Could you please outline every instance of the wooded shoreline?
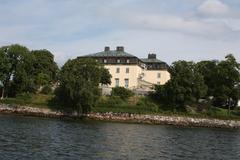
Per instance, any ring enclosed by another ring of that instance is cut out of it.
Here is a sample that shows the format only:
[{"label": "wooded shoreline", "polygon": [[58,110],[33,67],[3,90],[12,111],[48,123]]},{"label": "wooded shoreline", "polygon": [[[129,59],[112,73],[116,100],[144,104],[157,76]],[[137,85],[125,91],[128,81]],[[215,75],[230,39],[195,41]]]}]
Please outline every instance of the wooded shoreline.
[{"label": "wooded shoreline", "polygon": [[[145,124],[157,124],[170,125],[188,127],[200,127],[221,128],[240,128],[240,121],[236,120],[223,120],[211,118],[197,118],[181,116],[168,116],[164,115],[144,114],[138,114],[120,113],[116,113],[108,112],[106,113],[93,113],[85,114],[80,118],[87,119],[104,121],[115,122],[140,123]],[[15,114],[27,116],[45,117],[52,118],[77,118],[77,116],[73,115],[65,114],[61,112],[52,110],[47,108],[38,108],[26,106],[12,105],[4,104],[0,104],[0,114]]]}]

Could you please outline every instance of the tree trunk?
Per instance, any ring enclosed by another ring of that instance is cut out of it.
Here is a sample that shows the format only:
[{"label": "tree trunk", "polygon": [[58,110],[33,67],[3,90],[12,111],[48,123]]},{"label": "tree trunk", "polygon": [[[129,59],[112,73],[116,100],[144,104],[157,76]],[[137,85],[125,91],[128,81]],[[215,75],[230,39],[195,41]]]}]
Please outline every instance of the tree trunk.
[{"label": "tree trunk", "polygon": [[2,87],[2,93],[1,91],[2,95],[1,93],[1,99],[5,98],[4,97],[4,87]]},{"label": "tree trunk", "polygon": [[230,115],[231,103],[231,99],[229,99],[228,110],[228,115]]}]

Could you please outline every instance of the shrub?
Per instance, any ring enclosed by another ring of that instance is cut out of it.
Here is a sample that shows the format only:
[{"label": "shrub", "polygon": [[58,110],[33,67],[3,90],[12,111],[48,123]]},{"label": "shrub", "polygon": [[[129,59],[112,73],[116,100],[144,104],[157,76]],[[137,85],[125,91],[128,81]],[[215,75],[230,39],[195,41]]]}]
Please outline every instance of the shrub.
[{"label": "shrub", "polygon": [[53,91],[51,86],[49,85],[47,85],[43,87],[41,91],[42,94],[51,94]]},{"label": "shrub", "polygon": [[132,91],[127,89],[123,87],[116,87],[112,89],[111,96],[115,96],[119,97],[123,100],[125,100],[133,96],[134,94]]},{"label": "shrub", "polygon": [[120,97],[112,96],[110,97],[102,97],[98,100],[97,105],[97,106],[104,107],[118,107],[124,104],[124,102]]},{"label": "shrub", "polygon": [[138,101],[136,105],[139,107],[145,108],[146,110],[150,110],[156,112],[158,112],[159,108],[160,107],[153,102],[147,97],[141,97]]}]

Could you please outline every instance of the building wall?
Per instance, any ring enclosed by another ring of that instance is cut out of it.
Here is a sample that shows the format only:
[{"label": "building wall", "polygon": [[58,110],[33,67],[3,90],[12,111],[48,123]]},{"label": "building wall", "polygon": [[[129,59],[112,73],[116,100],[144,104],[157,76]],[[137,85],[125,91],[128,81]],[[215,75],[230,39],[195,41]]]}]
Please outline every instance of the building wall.
[{"label": "building wall", "polygon": [[[119,80],[119,86],[124,87],[125,87],[125,79],[129,79],[129,89],[137,88],[138,86],[138,79],[140,75],[142,70],[140,66],[138,65],[124,65],[118,64],[120,65],[115,64],[117,65],[105,65],[105,68],[107,68],[112,76],[111,81],[112,82],[110,86],[111,87],[116,87],[116,84],[115,79],[118,78]],[[126,73],[126,68],[129,68],[129,73]],[[116,71],[118,67],[120,71],[118,74]]]},{"label": "building wall", "polygon": [[[170,81],[170,73],[166,70],[143,70],[142,73],[143,73],[143,77],[142,80],[155,84],[164,85],[169,79]],[[160,73],[160,78],[159,76]]]},{"label": "building wall", "polygon": [[[142,76],[142,80],[149,82],[153,84],[158,84],[162,85],[166,83],[170,78],[170,75],[168,71],[164,70],[149,70],[143,69],[138,65],[125,65],[118,64],[114,65],[105,65],[105,68],[107,68],[112,76],[111,81],[111,85],[108,87],[116,87],[116,79],[119,79],[119,86],[124,87],[125,87],[125,79],[127,79],[129,80],[129,84],[128,88],[131,89],[137,88],[140,87],[138,83],[138,79],[141,75]],[[126,68],[129,68],[129,73],[126,73]],[[117,68],[119,68],[119,73],[117,73]],[[160,74],[160,77],[158,77],[158,74]]]}]

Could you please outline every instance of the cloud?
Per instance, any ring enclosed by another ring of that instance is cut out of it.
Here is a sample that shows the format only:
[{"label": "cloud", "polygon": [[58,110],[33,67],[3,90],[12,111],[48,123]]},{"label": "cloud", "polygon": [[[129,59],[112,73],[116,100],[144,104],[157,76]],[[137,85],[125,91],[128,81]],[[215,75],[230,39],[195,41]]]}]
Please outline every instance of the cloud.
[{"label": "cloud", "polygon": [[192,17],[183,17],[172,15],[161,15],[157,14],[153,15],[145,14],[143,15],[138,13],[136,14],[128,14],[131,15],[125,18],[124,19],[125,23],[131,27],[142,29],[150,30],[171,31],[177,32],[185,34],[192,34],[200,36],[204,36],[209,38],[225,34],[223,33],[232,32],[231,28],[228,27],[225,23],[221,22],[210,22],[200,19]]},{"label": "cloud", "polygon": [[231,12],[230,7],[221,1],[219,0],[207,0],[201,4],[198,8],[198,11],[203,14],[213,16],[222,16],[231,14]]},{"label": "cloud", "polygon": [[240,39],[240,21],[239,17],[234,10],[238,11],[238,0],[232,0],[231,2],[224,0],[210,0],[206,1],[200,0],[170,0],[166,1],[144,0],[125,0],[121,1],[117,0],[67,0],[69,1],[61,0],[22,0],[21,3],[16,0],[6,1],[0,5],[0,46],[13,43],[19,43],[25,45],[31,49],[39,49],[44,48],[48,49],[54,53],[57,61],[61,65],[69,58],[73,58],[82,55],[97,52],[102,50],[104,46],[109,45],[113,48],[119,45],[124,45],[127,51],[140,57],[145,57],[150,50],[159,54],[159,58],[168,62],[171,62],[178,59],[190,59],[195,60],[215,57],[218,58],[229,52],[240,53],[239,43]]}]

